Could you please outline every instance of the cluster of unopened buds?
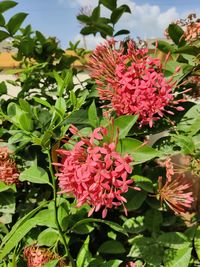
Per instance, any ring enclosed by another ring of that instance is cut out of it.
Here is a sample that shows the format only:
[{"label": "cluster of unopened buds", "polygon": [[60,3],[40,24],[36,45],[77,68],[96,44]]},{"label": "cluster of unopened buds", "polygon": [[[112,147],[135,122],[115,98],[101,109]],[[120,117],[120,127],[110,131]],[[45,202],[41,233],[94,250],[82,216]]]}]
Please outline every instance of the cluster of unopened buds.
[{"label": "cluster of unopened buds", "polygon": [[0,181],[1,181],[8,185],[14,184],[18,184],[19,180],[19,172],[17,168],[16,163],[11,159],[10,154],[10,153],[7,147],[0,147]]},{"label": "cluster of unopened buds", "polygon": [[[77,206],[79,207],[85,204],[89,204],[91,208],[88,215],[91,216],[95,210],[95,212],[102,210],[102,218],[106,217],[108,209],[114,208],[123,205],[125,213],[128,213],[124,204],[127,202],[123,194],[127,192],[130,186],[133,182],[133,180],[128,178],[129,174],[131,174],[132,170],[131,166],[132,158],[128,155],[121,156],[116,150],[117,142],[117,136],[115,140],[109,137],[107,128],[102,127],[96,128],[89,137],[81,136],[77,128],[73,126],[69,129],[76,141],[79,137],[79,141],[75,143],[71,150],[62,148],[57,151],[62,158],[61,163],[53,163],[59,167],[60,173],[57,174],[61,190],[61,193],[73,194],[77,200]],[[73,138],[67,142],[73,142]],[[134,187],[133,187],[135,189],[139,189]]]},{"label": "cluster of unopened buds", "polygon": [[[169,79],[165,78],[162,64],[160,59],[149,56],[147,48],[136,48],[135,43],[130,39],[126,44],[122,41],[117,48],[117,42],[113,39],[111,39],[96,48],[90,58],[88,63],[88,67],[91,77],[95,79],[100,99],[107,102],[104,106],[111,111],[114,110],[118,116],[123,115],[138,115],[138,121],[140,122],[140,126],[148,124],[151,128],[154,122],[163,117],[165,113],[168,114],[175,114],[168,108],[173,108],[179,111],[185,110],[182,106],[179,106],[179,103],[186,101],[182,98],[177,99],[174,90],[176,83],[173,76]],[[179,72],[180,68],[178,67],[175,72]],[[124,46],[127,46],[127,50],[125,50]],[[167,55],[167,61],[170,55]]]}]

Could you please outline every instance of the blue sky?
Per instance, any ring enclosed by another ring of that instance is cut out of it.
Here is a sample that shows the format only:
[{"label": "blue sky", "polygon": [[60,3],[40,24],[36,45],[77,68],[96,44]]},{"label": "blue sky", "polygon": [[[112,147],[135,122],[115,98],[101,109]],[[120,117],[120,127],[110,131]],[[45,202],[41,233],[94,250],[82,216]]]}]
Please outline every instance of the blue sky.
[{"label": "blue sky", "polygon": [[[56,36],[60,41],[61,45],[63,48],[67,47],[70,40],[73,42],[78,39],[82,39],[79,34],[80,30],[80,26],[76,19],[76,16],[79,11],[80,7],[88,4],[95,6],[98,1],[96,0],[19,0],[15,0],[19,3],[17,7],[5,13],[7,18],[11,15],[18,12],[25,12],[29,13],[24,25],[31,24],[34,30],[38,30],[47,36]],[[118,0],[119,4],[126,3],[132,8],[132,15],[126,14],[120,24],[120,28],[124,27],[130,29],[132,37],[140,36],[143,38],[147,38],[162,37],[163,31],[170,21],[186,16],[187,13],[196,12],[200,17],[200,0]],[[87,44],[89,48],[92,48],[102,39],[98,37],[95,39],[92,35],[87,38]],[[106,10],[102,11],[106,14]]]}]

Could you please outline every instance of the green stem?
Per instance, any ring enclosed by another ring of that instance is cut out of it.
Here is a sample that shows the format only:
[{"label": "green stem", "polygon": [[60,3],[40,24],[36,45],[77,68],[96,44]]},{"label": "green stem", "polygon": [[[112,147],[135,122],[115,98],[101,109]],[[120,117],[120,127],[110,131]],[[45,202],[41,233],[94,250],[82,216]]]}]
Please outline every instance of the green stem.
[{"label": "green stem", "polygon": [[47,151],[49,163],[49,169],[51,176],[52,180],[53,192],[54,206],[55,216],[55,220],[59,233],[64,245],[65,251],[69,259],[72,266],[72,267],[76,267],[76,265],[73,258],[70,253],[69,250],[66,239],[64,235],[61,227],[58,220],[58,216],[57,201],[57,196],[56,183],[56,179],[54,175],[53,169],[51,161],[51,157],[50,152],[48,149]]}]

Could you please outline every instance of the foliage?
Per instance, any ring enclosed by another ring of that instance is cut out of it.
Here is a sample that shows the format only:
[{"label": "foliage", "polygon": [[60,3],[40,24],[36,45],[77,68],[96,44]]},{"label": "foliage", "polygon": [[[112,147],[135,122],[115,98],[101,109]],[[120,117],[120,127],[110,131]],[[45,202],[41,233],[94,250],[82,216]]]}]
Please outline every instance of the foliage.
[{"label": "foliage", "polygon": [[[66,54],[54,37],[46,37],[38,31],[33,31],[30,25],[21,28],[27,14],[19,13],[13,16],[6,22],[3,13],[16,6],[17,2],[5,0],[0,3],[0,41],[10,38],[12,45],[17,51],[14,57],[20,64],[20,68],[12,72],[17,76],[12,84],[21,87],[17,97],[9,98],[6,90],[11,81],[0,82],[0,139],[0,255],[0,267],[25,266],[33,267],[31,255],[35,255],[39,267],[42,261],[46,267],[59,266],[85,267],[112,266],[159,266],[182,267],[198,266],[200,261],[199,195],[200,157],[200,107],[194,91],[197,85],[190,82],[190,77],[199,77],[199,54],[200,44],[199,39],[191,43],[185,36],[182,27],[176,24],[170,24],[168,30],[172,43],[163,40],[155,43],[155,53],[148,51],[149,58],[156,61],[158,56],[162,56],[162,72],[167,81],[173,78],[173,92],[184,111],[175,109],[172,114],[171,107],[167,107],[168,113],[155,120],[152,129],[148,124],[140,125],[139,113],[118,115],[114,112],[108,113],[106,108],[110,103],[98,97],[98,86],[94,78],[89,78],[83,83],[76,80],[81,70],[76,65],[77,58],[83,65],[88,61],[85,56],[89,52],[77,47],[79,42],[70,45],[69,50],[73,51],[71,55]],[[125,5],[118,6],[117,0],[99,0],[98,6],[92,11],[91,15],[80,14],[77,19],[85,24],[81,34],[99,34],[104,38],[128,33],[127,29],[115,32],[117,22],[124,13],[130,13],[130,8]],[[82,170],[82,180],[77,183],[77,193],[80,186],[87,187],[88,195],[84,196],[86,201],[77,207],[76,193],[69,195],[66,188],[65,193],[60,192],[61,178],[56,173],[70,172],[71,162],[67,165],[66,161],[69,157],[78,161],[76,173]],[[112,199],[112,203],[107,202],[107,216],[102,219],[102,210],[98,204],[91,213],[90,202],[87,197],[93,192],[97,182],[101,184],[106,179],[103,196]],[[96,161],[103,166],[104,173],[100,180],[91,179],[97,171]],[[14,164],[19,180],[11,184],[9,168]],[[90,159],[90,177],[86,180],[88,172],[83,167],[85,158]],[[101,7],[110,9],[110,18],[101,17]],[[123,185],[115,175],[121,172]],[[119,188],[124,193],[122,197],[114,188]],[[78,160],[75,152],[84,152]],[[41,261],[36,256],[38,252],[43,257]],[[124,54],[127,49],[125,41]]]}]

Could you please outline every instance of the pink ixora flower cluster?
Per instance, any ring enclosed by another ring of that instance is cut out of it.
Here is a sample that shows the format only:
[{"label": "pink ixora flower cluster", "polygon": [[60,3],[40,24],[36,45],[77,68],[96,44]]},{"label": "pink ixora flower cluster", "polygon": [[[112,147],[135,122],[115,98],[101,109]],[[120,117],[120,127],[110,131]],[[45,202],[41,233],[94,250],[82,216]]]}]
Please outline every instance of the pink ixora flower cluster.
[{"label": "pink ixora flower cluster", "polygon": [[10,157],[9,152],[7,147],[0,147],[0,181],[1,181],[8,185],[13,184],[17,184],[19,181],[19,173],[16,164]]},{"label": "pink ixora flower cluster", "polygon": [[[127,53],[125,50],[123,41],[117,50],[116,46],[116,42],[113,38],[104,44],[98,46],[92,54],[88,63],[88,67],[91,77],[95,79],[100,98],[101,99],[111,102],[107,106],[110,110],[114,110],[118,116],[128,114],[134,114],[139,115],[140,126],[147,124],[152,128],[154,121],[159,120],[164,114],[166,112],[173,114],[171,111],[166,110],[166,108],[172,105],[176,105],[183,100],[175,101],[173,91],[174,83],[171,77],[168,81],[164,76],[160,59],[149,56],[147,48],[137,49],[134,42],[131,39],[127,44]],[[183,110],[183,108],[177,105],[176,110]]]},{"label": "pink ixora flower cluster", "polygon": [[72,194],[77,198],[77,206],[79,207],[86,203],[90,205],[91,209],[88,215],[91,216],[93,212],[102,209],[102,218],[106,217],[107,213],[107,209],[109,209],[123,205],[126,213],[126,210],[124,204],[127,200],[121,195],[128,191],[129,186],[133,181],[127,177],[133,171],[130,165],[132,158],[127,155],[123,157],[116,151],[116,142],[112,141],[110,142],[105,140],[108,136],[108,132],[106,128],[101,127],[95,129],[89,138],[80,136],[76,127],[72,126],[70,129],[74,136],[79,136],[80,141],[75,144],[72,150],[60,149],[57,151],[62,157],[62,162],[53,164],[60,167],[60,173],[57,174],[59,181],[59,185],[63,193]]}]

